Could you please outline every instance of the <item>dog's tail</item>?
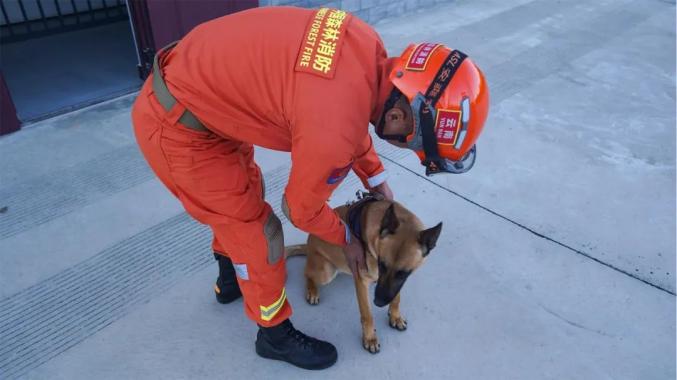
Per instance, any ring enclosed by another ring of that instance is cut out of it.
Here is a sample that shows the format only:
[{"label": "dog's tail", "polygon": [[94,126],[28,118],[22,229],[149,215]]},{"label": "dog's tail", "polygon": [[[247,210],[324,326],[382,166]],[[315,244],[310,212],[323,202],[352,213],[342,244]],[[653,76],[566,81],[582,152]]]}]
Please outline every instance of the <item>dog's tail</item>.
[{"label": "dog's tail", "polygon": [[285,258],[291,257],[293,256],[306,255],[306,244],[298,244],[300,245],[296,245],[285,247]]}]

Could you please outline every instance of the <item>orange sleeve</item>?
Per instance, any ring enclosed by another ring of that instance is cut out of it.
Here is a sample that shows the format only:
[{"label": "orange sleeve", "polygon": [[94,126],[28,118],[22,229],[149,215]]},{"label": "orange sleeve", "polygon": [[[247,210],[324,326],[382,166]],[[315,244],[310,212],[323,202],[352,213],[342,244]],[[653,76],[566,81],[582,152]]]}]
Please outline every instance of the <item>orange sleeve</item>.
[{"label": "orange sleeve", "polygon": [[365,188],[370,189],[383,183],[386,179],[385,171],[383,165],[376,152],[370,135],[368,133],[358,147],[355,161],[353,169],[362,182]]},{"label": "orange sleeve", "polygon": [[351,76],[344,82],[338,79],[339,72],[334,80],[324,80],[304,73],[304,77],[299,78],[299,85],[304,91],[296,97],[298,112],[294,114],[292,126],[291,171],[285,194],[287,216],[297,228],[314,235],[330,243],[342,246],[346,245],[350,236],[345,225],[327,202],[333,192],[353,168],[367,177],[377,172],[381,166],[371,144],[368,131],[370,108],[369,89],[363,90],[364,95],[358,96],[353,93],[360,89],[358,80]]},{"label": "orange sleeve", "polygon": [[353,164],[352,156],[336,150],[328,151],[326,142],[301,139],[295,143],[292,149],[292,167],[283,202],[283,209],[286,215],[296,227],[333,244],[344,246],[348,243],[349,236],[346,227],[337,214],[327,203],[333,191],[348,174]]},{"label": "orange sleeve", "polygon": [[352,169],[367,183],[371,177],[384,171],[374,150],[368,131],[370,119],[377,96],[379,80],[377,64],[385,59],[385,51],[377,35],[368,25],[356,18],[352,18],[349,26],[341,37],[345,39],[341,49],[334,57],[333,78],[302,71],[295,72],[294,96],[290,101],[288,117],[292,137],[291,146],[292,166],[289,181],[285,190],[286,214],[295,226],[330,243],[344,246],[350,238],[347,228],[338,215],[327,203],[330,196]]}]

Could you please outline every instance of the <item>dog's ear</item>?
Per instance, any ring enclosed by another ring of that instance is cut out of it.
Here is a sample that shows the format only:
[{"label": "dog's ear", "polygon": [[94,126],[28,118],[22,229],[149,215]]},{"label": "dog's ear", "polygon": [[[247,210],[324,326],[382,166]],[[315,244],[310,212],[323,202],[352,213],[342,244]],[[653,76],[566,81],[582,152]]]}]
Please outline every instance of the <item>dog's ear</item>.
[{"label": "dog's ear", "polygon": [[385,213],[381,222],[380,233],[380,237],[383,238],[390,234],[394,234],[396,230],[399,226],[399,222],[396,216],[394,209],[394,203],[388,207]]},{"label": "dog's ear", "polygon": [[419,241],[423,248],[423,257],[427,256],[431,250],[435,247],[438,239],[440,235],[442,227],[442,222],[433,227],[420,232],[419,235]]}]

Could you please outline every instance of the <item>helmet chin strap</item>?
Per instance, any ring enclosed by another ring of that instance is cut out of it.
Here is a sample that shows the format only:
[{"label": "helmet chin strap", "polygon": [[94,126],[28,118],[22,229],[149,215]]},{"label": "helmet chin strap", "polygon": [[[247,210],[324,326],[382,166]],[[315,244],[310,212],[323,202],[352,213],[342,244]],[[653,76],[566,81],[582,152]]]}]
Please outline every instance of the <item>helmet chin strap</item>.
[{"label": "helmet chin strap", "polygon": [[407,136],[399,134],[385,134],[384,131],[386,118],[385,116],[388,111],[392,109],[403,94],[401,92],[397,87],[394,87],[385,103],[378,125],[376,127],[376,133],[381,139],[398,141],[399,142],[406,143]]},{"label": "helmet chin strap", "polygon": [[437,140],[434,129],[433,113],[431,112],[430,107],[425,103],[423,103],[419,109],[419,118],[422,135],[423,148],[425,155],[425,157],[422,163],[426,168],[426,175],[434,174],[442,169],[445,163],[443,159],[439,155],[437,144]]}]

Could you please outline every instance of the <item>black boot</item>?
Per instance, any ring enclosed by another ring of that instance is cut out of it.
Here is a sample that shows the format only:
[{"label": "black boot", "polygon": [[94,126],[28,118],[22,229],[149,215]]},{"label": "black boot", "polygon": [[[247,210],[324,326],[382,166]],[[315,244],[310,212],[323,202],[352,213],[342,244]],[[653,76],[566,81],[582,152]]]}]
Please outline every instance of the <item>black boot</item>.
[{"label": "black boot", "polygon": [[263,327],[259,326],[256,343],[256,351],[259,356],[266,358],[284,361],[304,369],[318,370],[327,368],[333,365],[337,360],[337,352],[335,347],[330,343],[310,337],[295,329],[291,322],[288,319],[278,325],[273,327]]},{"label": "black boot", "polygon": [[214,288],[217,301],[222,304],[227,304],[232,302],[242,296],[236,277],[236,273],[231,260],[227,257],[214,252],[214,258],[218,261],[219,269],[219,276],[216,281]]}]

